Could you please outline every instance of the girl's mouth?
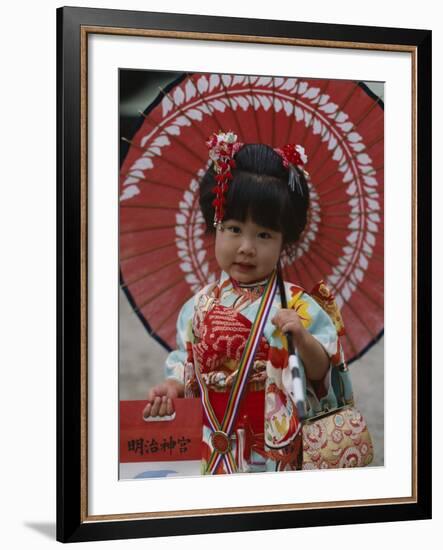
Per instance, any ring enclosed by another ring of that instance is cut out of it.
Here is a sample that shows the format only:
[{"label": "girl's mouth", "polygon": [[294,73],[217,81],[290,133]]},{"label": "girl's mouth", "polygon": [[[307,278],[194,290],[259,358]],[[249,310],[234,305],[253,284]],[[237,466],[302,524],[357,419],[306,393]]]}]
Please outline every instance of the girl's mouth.
[{"label": "girl's mouth", "polygon": [[240,271],[247,272],[251,271],[255,266],[251,264],[238,263],[234,263],[234,264]]}]

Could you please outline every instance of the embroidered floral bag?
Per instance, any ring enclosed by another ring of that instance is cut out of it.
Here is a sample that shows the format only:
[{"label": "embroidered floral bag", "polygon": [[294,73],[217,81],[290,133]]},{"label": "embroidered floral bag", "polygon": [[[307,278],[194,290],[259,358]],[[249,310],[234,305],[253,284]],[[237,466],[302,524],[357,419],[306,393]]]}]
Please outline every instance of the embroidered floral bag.
[{"label": "embroidered floral bag", "polygon": [[[304,419],[302,429],[303,449],[302,470],[368,466],[372,462],[374,454],[372,440],[365,420],[360,412],[354,405],[352,389],[349,373],[341,351],[337,364],[333,365],[331,379],[337,398],[338,407],[332,410],[325,410],[312,417]],[[344,326],[339,309],[332,294],[322,281],[311,291],[311,295],[324,310],[328,313],[336,328],[339,338],[344,334]]]}]

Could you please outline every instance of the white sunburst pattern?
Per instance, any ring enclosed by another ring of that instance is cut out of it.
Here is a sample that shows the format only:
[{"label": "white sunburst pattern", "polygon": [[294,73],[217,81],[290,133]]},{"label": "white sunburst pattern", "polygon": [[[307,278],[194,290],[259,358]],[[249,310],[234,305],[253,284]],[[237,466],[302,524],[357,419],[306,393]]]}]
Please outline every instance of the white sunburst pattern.
[{"label": "white sunburst pattern", "polygon": [[[287,117],[293,116],[326,144],[346,186],[346,192],[349,197],[350,219],[348,226],[347,245],[342,246],[342,252],[326,281],[334,291],[339,306],[350,299],[358,284],[362,281],[374,248],[380,221],[377,183],[371,157],[367,154],[361,135],[353,129],[354,125],[346,113],[317,87],[311,87],[308,83],[295,78],[250,77],[212,74],[199,76],[196,82],[190,79],[184,81],[173,90],[170,97],[164,96],[161,102],[163,121],[141,139],[140,146],[145,150],[132,166],[123,183],[123,191],[119,200],[129,200],[140,192],[139,183],[154,166],[156,156],[162,155],[163,150],[172,144],[168,136],[179,136],[182,128],[213,114],[229,109],[246,111],[251,108],[269,110],[273,105],[276,112],[284,111]],[[191,181],[188,189],[184,195],[177,218],[176,234],[185,241],[177,240],[177,253],[182,260],[181,267],[192,290],[213,279],[214,274],[209,272],[206,253],[202,248],[203,219],[193,218],[189,228],[185,229],[186,215],[198,217],[198,207],[193,214],[188,207],[195,204],[197,179]],[[313,214],[299,249],[299,254],[304,254],[315,239],[315,234],[321,221],[320,207]],[[312,205],[316,205],[315,194],[311,188]],[[203,101],[200,94],[206,94]]]},{"label": "white sunburst pattern", "polygon": [[310,213],[307,227],[303,233],[300,242],[295,245],[288,247],[287,252],[283,252],[281,259],[282,266],[286,267],[301,257],[309,251],[311,243],[315,242],[316,236],[318,232],[321,221],[321,210],[318,193],[312,184],[308,182],[309,189]]},{"label": "white sunburst pattern", "polygon": [[176,228],[175,226],[177,253],[180,258],[180,268],[183,272],[186,280],[194,294],[204,286],[204,285],[215,281],[215,274],[209,272],[209,264],[207,260],[207,251],[203,247],[203,241],[202,237],[205,230],[205,222],[199,206],[199,180],[204,174],[204,170],[200,170],[197,175],[197,179],[192,179],[188,189],[184,193],[182,199],[179,203],[179,210],[176,216]]}]

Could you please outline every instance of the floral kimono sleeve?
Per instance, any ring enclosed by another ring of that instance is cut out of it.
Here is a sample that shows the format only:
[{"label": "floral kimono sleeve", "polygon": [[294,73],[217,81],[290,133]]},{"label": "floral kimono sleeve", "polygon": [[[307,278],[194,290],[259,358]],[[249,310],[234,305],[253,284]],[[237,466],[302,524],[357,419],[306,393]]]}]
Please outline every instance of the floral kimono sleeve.
[{"label": "floral kimono sleeve", "polygon": [[317,301],[304,291],[299,290],[293,293],[288,305],[288,309],[293,309],[298,313],[303,325],[322,346],[331,359],[335,357],[339,348],[339,342],[337,330],[329,315],[317,302]]},{"label": "floral kimono sleeve", "polygon": [[171,378],[183,383],[185,379],[185,364],[188,359],[189,350],[193,340],[192,329],[192,322],[194,311],[194,296],[182,306],[178,316],[176,328],[176,336],[177,348],[171,352],[167,356],[164,368],[166,378]]},{"label": "floral kimono sleeve", "polygon": [[339,348],[339,342],[336,329],[330,317],[317,303],[310,295],[304,293],[301,299],[307,306],[305,310],[308,314],[309,321],[305,327],[311,334],[322,346],[325,350],[331,361],[336,355]]},{"label": "floral kimono sleeve", "polygon": [[316,300],[304,291],[293,292],[292,297],[288,303],[288,308],[292,308],[296,310],[299,315],[303,325],[310,333],[321,345],[328,355],[330,363],[329,368],[323,380],[319,382],[312,382],[306,376],[301,358],[298,358],[302,368],[302,376],[304,380],[308,405],[308,412],[313,413],[326,408],[332,408],[337,406],[337,399],[332,386],[331,379],[332,367],[340,364],[344,359],[339,337],[336,326],[328,313],[320,306]]}]

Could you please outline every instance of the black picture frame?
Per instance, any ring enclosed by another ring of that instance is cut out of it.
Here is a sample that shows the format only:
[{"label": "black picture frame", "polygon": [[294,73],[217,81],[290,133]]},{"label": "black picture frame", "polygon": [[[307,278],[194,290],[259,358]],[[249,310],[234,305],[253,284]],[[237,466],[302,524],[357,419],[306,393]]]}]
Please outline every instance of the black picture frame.
[{"label": "black picture frame", "polygon": [[117,34],[126,30],[136,34],[148,30],[165,34],[203,33],[219,40],[239,40],[245,36],[278,41],[284,39],[295,40],[302,44],[364,48],[377,47],[383,49],[409,51],[414,58],[415,119],[413,133],[413,177],[415,181],[413,236],[413,263],[415,267],[413,302],[416,309],[413,330],[416,365],[427,366],[431,364],[431,45],[431,30],[421,30],[251,19],[99,9],[67,7],[57,9],[57,176],[58,184],[57,207],[57,445],[57,540],[67,542],[255,530],[426,519],[431,518],[431,373],[429,368],[415,368],[415,403],[413,419],[414,476],[412,497],[365,505],[284,509],[250,513],[233,512],[211,514],[198,511],[193,514],[131,519],[127,517],[120,519],[89,517],[87,510],[87,476],[85,431],[87,426],[86,377],[87,326],[85,312],[87,308],[87,261],[85,251],[87,228],[87,178],[85,98],[82,94],[83,62],[87,57],[84,39],[88,32],[106,32]]}]

